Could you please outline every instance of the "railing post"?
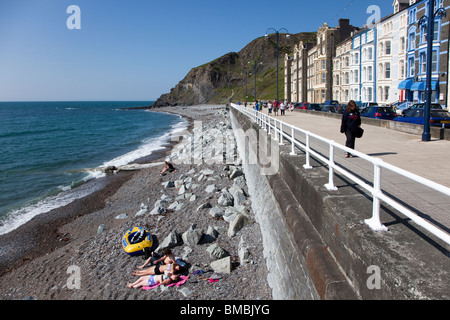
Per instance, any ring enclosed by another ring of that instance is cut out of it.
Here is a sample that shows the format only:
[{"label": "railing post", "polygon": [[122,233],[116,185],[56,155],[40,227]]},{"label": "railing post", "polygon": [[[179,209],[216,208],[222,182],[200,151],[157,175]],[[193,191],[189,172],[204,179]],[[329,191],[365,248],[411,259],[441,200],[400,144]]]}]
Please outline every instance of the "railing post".
[{"label": "railing post", "polygon": [[330,146],[329,153],[329,180],[327,184],[325,184],[325,187],[330,191],[335,191],[339,189],[334,185],[334,141],[330,141],[330,143],[329,148]]},{"label": "railing post", "polygon": [[267,131],[267,123],[268,117],[265,113],[264,115],[264,131]]},{"label": "railing post", "polygon": [[295,150],[295,142],[294,144],[295,138],[295,133],[294,128],[295,127],[291,126],[291,151],[290,155],[296,155]]},{"label": "railing post", "polygon": [[280,134],[279,145],[284,145],[283,140],[283,134],[282,123],[280,120],[280,126],[279,131],[280,129],[279,134]]},{"label": "railing post", "polygon": [[271,118],[272,117],[268,116],[268,135],[271,135]]},{"label": "railing post", "polygon": [[312,166],[310,164],[310,137],[309,132],[306,132],[306,163],[302,166],[306,169],[312,169]]},{"label": "railing post", "polygon": [[381,167],[382,159],[375,159],[374,166],[374,171],[373,194],[372,192],[373,200],[373,205],[372,218],[364,220],[367,225],[374,231],[386,231],[389,229],[381,223],[380,218],[380,201],[379,196],[382,192],[381,189]]}]

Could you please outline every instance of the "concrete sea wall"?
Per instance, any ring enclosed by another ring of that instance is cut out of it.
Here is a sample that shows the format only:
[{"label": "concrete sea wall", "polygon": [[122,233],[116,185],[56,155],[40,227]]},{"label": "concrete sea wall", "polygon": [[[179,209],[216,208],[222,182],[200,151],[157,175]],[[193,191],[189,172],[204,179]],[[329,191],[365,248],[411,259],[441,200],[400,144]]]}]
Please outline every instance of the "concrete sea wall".
[{"label": "concrete sea wall", "polygon": [[[391,230],[381,233],[374,232],[364,224],[364,219],[370,218],[372,210],[372,199],[365,192],[343,177],[336,175],[335,181],[339,191],[328,191],[324,186],[328,180],[328,170],[320,163],[312,161],[313,170],[304,170],[305,155],[299,151],[297,155],[290,155],[290,145],[278,146],[278,141],[274,141],[250,119],[231,108],[233,131],[247,134],[235,134],[252,201],[252,205],[263,234],[264,252],[269,272],[269,282],[275,299],[450,299],[449,286],[450,261],[447,247],[390,208],[381,206],[381,219]],[[246,156],[252,152],[257,155],[260,163],[246,161]],[[263,153],[269,154],[274,163],[269,164],[260,158]],[[272,165],[272,172],[261,170]]]}]

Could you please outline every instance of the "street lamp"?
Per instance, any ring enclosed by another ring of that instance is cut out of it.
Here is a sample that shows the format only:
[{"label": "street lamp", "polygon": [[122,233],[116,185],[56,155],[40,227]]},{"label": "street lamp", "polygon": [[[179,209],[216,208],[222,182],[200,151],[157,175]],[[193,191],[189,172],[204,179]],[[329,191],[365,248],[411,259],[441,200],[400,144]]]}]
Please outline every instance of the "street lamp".
[{"label": "street lamp", "polygon": [[433,45],[434,23],[435,17],[441,17],[446,15],[446,11],[442,8],[440,8],[435,12],[434,10],[435,0],[428,0],[428,10],[429,16],[422,16],[419,21],[419,26],[423,25],[427,22],[427,50],[426,73],[425,101],[424,114],[424,130],[422,136],[422,141],[431,141],[430,124],[431,95],[432,93],[431,83],[432,73],[432,59]]},{"label": "street lamp", "polygon": [[273,28],[268,28],[265,35],[266,38],[269,38],[269,31],[272,30],[275,32],[276,36],[276,52],[277,70],[277,101],[279,101],[279,74],[278,76],[279,70],[279,62],[278,58],[279,54],[279,32],[284,30],[287,34],[286,33],[286,38],[290,39],[290,35],[287,29],[283,28],[276,30]]},{"label": "street lamp", "polygon": [[[254,83],[255,81],[254,90],[254,97],[255,101],[257,100],[256,93],[256,68],[258,63],[257,62],[257,61],[259,57],[258,57],[254,59]],[[261,62],[258,64],[262,65],[263,63]],[[247,63],[250,64],[250,61]]]}]

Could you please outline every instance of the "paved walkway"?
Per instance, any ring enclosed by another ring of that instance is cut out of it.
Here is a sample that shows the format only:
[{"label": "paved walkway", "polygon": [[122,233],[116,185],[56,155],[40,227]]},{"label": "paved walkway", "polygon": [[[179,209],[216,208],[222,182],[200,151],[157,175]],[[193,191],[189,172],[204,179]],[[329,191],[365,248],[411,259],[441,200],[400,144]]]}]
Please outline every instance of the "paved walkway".
[{"label": "paved walkway", "polygon": [[[388,163],[450,188],[450,171],[449,167],[450,155],[450,141],[444,140],[434,140],[427,142],[422,142],[420,136],[374,126],[362,124],[364,131],[364,137],[356,140],[356,150],[371,156],[379,158]],[[450,197],[394,173],[387,169],[383,169],[382,178],[382,188],[384,193],[388,193],[406,206],[450,234]],[[345,135],[340,133],[340,119],[332,118],[314,114],[294,111],[282,116],[274,117],[290,124],[341,144],[345,146]],[[373,166],[363,159],[357,158],[345,159],[343,152],[338,151],[335,157],[336,163],[352,169],[354,173],[370,182],[373,182]],[[322,144],[311,139],[311,148],[328,155],[328,146]],[[263,112],[267,114],[267,108]]]}]

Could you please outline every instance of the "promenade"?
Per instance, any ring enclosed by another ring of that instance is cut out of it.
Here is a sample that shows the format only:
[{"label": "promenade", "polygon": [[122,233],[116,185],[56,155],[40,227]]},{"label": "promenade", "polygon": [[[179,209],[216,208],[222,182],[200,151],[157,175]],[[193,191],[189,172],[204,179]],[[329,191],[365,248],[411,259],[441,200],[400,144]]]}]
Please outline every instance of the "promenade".
[{"label": "promenade", "polygon": [[[376,126],[367,125],[363,123],[364,137],[356,140],[356,150],[400,168],[450,188],[450,177],[448,161],[450,160],[450,140],[434,140],[427,142],[421,141],[421,135],[415,135]],[[390,171],[383,169],[381,186],[384,193],[388,193],[426,219],[448,233],[450,232],[450,197]],[[297,111],[287,112],[284,116],[279,115],[274,118],[338,143],[345,146],[345,135],[340,133],[340,119],[325,116],[320,113]],[[368,181],[373,181],[373,166],[366,161],[357,157],[345,159],[343,152],[336,152],[335,159],[336,163],[350,169],[357,175]],[[324,153],[328,154],[328,146],[315,139],[311,139],[311,148]],[[263,113],[267,114],[267,109],[263,109]]]}]

